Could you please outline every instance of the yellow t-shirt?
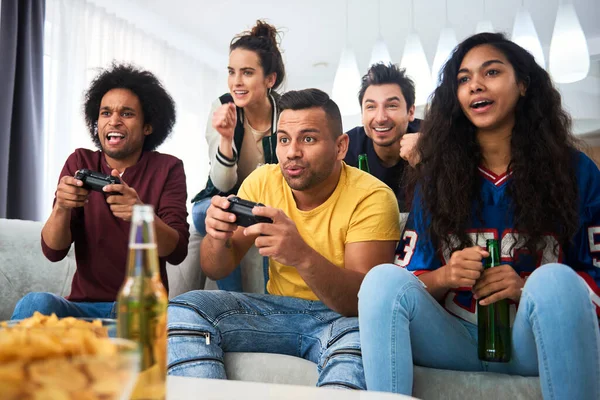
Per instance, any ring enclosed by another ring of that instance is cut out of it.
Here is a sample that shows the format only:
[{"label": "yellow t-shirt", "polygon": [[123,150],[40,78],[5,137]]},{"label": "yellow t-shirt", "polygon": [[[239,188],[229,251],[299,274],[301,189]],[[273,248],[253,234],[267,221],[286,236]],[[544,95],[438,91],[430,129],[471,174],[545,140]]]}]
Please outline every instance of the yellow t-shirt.
[{"label": "yellow t-shirt", "polygon": [[[306,243],[336,266],[344,268],[345,245],[349,243],[369,241],[398,241],[400,236],[398,207],[395,195],[387,185],[371,175],[344,163],[338,185],[330,197],[321,205],[311,211],[302,211],[297,208],[291,189],[286,182],[277,163],[265,165],[252,172],[243,182],[238,193],[239,197],[283,210],[286,215],[294,221],[301,236]],[[294,297],[310,300],[319,300],[294,268],[269,259],[269,278],[267,289],[270,294]]]}]

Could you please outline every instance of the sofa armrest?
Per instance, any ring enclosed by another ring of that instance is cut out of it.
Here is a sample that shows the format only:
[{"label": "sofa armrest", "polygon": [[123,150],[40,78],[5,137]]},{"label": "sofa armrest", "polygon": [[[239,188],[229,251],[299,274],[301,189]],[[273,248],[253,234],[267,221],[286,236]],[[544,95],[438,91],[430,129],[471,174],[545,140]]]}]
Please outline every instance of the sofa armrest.
[{"label": "sofa armrest", "polygon": [[42,252],[40,242],[42,222],[10,219],[0,219],[0,320],[5,320],[10,318],[18,300],[29,292],[49,292],[62,296],[68,295],[70,291],[72,278],[76,268],[73,246],[66,257],[59,262],[53,263],[46,259]]}]

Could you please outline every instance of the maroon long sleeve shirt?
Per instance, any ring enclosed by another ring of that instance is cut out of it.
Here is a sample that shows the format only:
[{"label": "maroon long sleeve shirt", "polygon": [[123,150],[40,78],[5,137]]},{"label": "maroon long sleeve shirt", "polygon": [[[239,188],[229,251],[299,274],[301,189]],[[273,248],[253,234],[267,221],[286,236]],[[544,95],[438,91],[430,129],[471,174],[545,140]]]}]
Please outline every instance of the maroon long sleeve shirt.
[{"label": "maroon long sleeve shirt", "polygon": [[[72,283],[71,293],[67,298],[72,301],[89,301],[100,302],[115,301],[119,290],[125,278],[129,239],[130,223],[114,216],[106,200],[107,194],[91,191],[88,198],[89,202],[83,207],[71,210],[71,235],[74,242],[77,268]],[[168,291],[166,263],[177,264],[181,263],[187,255],[189,236],[186,205],[187,193],[183,162],[174,156],[153,152],[143,152],[137,164],[126,169],[121,178],[131,187],[135,189],[141,201],[154,207],[156,215],[164,222],[179,233],[179,240],[176,247],[170,255],[159,258],[160,273],[163,282]],[[108,165],[102,152],[78,148],[66,161],[60,176],[73,176],[77,170],[85,168],[110,175],[111,169]],[[43,252],[48,259],[53,262],[61,260],[67,255],[69,248],[57,250],[47,246],[42,236],[41,242]]]}]

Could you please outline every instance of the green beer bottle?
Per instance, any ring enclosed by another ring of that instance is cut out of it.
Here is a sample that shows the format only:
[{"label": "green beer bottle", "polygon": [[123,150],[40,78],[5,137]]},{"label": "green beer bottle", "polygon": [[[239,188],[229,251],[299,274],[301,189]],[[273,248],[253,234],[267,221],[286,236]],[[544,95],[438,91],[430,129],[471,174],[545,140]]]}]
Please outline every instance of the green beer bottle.
[{"label": "green beer bottle", "polygon": [[[478,330],[478,355],[480,360],[491,362],[509,362],[511,355],[511,336],[510,319],[508,299],[501,300],[489,305],[485,306],[480,305],[478,298],[477,308]],[[498,240],[494,239],[486,240],[487,251],[489,252],[489,257],[485,260],[484,269],[500,266],[499,248]]]},{"label": "green beer bottle", "polygon": [[166,388],[166,325],[168,297],[160,277],[158,256],[154,225],[154,211],[151,205],[134,205],[130,231],[128,260],[126,278],[119,292],[117,300],[117,336],[123,338],[134,340],[139,343],[141,356],[140,374],[130,399],[164,399]]},{"label": "green beer bottle", "polygon": [[368,173],[370,173],[370,171],[367,158],[367,154],[359,154],[358,159],[358,169],[359,169]]}]

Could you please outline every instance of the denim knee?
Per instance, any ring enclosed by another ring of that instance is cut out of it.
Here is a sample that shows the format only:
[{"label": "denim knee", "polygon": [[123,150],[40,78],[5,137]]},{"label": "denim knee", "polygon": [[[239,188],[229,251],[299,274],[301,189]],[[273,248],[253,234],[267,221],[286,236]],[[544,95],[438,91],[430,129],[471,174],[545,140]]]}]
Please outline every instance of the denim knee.
[{"label": "denim knee", "polygon": [[573,269],[566,265],[557,263],[553,263],[544,265],[536,269],[527,279],[523,290],[531,294],[549,294],[555,296],[561,296],[570,297],[575,290],[587,293],[587,289],[579,276]]},{"label": "denim knee", "polygon": [[563,264],[553,263],[544,265],[536,269],[527,279],[524,287],[523,292],[535,302],[536,307],[542,307],[547,304],[554,307],[558,301],[562,306],[572,305],[574,310],[580,308],[582,301],[590,301],[589,291],[581,277],[571,268]]},{"label": "denim knee", "polygon": [[203,325],[207,322],[203,315],[200,314],[197,308],[184,301],[177,301],[178,296],[169,302],[168,309],[168,325],[182,325],[184,326],[193,324],[194,325]]},{"label": "denim knee", "polygon": [[30,292],[19,300],[16,305],[11,319],[24,319],[32,316],[35,311],[37,311],[45,315],[50,315],[57,312],[57,308],[60,304],[61,298],[54,294],[45,292]]},{"label": "denim knee", "polygon": [[245,312],[241,302],[237,296],[245,297],[245,295],[234,292],[230,292],[219,290],[193,290],[180,295],[170,300],[169,305],[169,309],[178,307],[192,309],[198,318],[202,318],[214,326],[224,317],[236,312]]},{"label": "denim knee", "polygon": [[222,379],[226,378],[223,359],[224,353],[220,346],[222,339],[218,330],[194,309],[181,303],[171,303],[168,308],[168,316],[167,333],[168,337],[167,354],[168,375],[186,376],[217,379]]},{"label": "denim knee", "polygon": [[331,325],[329,334],[319,361],[319,378],[317,386],[357,389],[366,390],[366,384],[364,374],[357,318],[347,318],[343,317],[333,321]]},{"label": "denim knee", "polygon": [[416,277],[409,271],[394,264],[382,264],[375,267],[368,272],[361,285],[359,293],[359,305],[362,307],[368,307],[374,309],[387,309],[397,295],[399,290],[407,283],[411,282],[415,282]]},{"label": "denim knee", "polygon": [[192,218],[195,229],[196,228],[197,232],[203,236],[207,235],[205,222],[207,211],[210,205],[211,198],[207,198],[194,203],[192,210]]}]

